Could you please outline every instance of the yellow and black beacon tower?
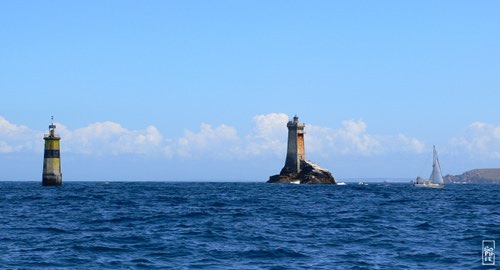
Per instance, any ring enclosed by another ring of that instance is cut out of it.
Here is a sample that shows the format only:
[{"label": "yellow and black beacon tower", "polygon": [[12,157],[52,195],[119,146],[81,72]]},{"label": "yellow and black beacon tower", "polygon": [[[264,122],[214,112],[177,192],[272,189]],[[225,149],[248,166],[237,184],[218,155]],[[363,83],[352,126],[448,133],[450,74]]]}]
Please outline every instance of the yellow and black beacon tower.
[{"label": "yellow and black beacon tower", "polygon": [[49,134],[45,134],[44,138],[45,142],[44,155],[43,174],[42,183],[43,186],[62,186],[62,178],[60,156],[60,138],[55,132],[56,127],[53,123],[53,116],[52,118],[52,122],[49,126]]}]

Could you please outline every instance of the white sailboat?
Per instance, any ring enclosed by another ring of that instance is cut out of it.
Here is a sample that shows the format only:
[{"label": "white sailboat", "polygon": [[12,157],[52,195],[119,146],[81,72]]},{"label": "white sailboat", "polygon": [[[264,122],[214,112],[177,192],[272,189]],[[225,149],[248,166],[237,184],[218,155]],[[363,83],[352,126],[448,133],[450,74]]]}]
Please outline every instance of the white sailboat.
[{"label": "white sailboat", "polygon": [[441,170],[435,146],[433,146],[433,169],[431,174],[429,178],[429,180],[426,180],[421,177],[417,177],[416,181],[414,184],[415,187],[439,188],[444,188],[444,181],[441,172]]}]

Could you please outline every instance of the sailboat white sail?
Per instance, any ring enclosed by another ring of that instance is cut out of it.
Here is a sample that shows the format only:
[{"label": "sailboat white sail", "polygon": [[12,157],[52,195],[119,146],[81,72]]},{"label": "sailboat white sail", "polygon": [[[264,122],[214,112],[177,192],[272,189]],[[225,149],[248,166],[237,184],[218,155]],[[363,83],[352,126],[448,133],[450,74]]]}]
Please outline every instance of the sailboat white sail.
[{"label": "sailboat white sail", "polygon": [[444,181],[442,175],[439,161],[435,147],[434,145],[433,147],[433,169],[431,174],[429,178],[429,180],[423,180],[421,177],[417,177],[417,180],[413,186],[417,187],[441,188],[444,187]]}]

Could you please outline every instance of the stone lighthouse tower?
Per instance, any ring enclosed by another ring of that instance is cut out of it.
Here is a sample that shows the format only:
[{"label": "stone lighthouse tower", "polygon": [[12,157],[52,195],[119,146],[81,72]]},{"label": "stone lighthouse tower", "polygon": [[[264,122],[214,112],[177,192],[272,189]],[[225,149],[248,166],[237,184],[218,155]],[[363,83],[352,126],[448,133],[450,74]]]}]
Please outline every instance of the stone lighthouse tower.
[{"label": "stone lighthouse tower", "polygon": [[305,124],[298,121],[298,117],[296,114],[293,118],[293,121],[289,121],[287,124],[288,132],[288,141],[287,154],[284,169],[283,167],[282,173],[300,173],[301,169],[301,160],[305,160],[304,135],[304,130]]},{"label": "stone lighthouse tower", "polygon": [[335,180],[330,171],[322,168],[318,165],[310,161],[307,161],[305,156],[304,137],[304,132],[305,124],[300,122],[297,115],[295,115],[292,121],[288,121],[287,125],[288,131],[288,137],[287,152],[285,164],[280,173],[269,177],[268,183],[282,183],[305,184],[336,184]]},{"label": "stone lighthouse tower", "polygon": [[44,136],[45,143],[44,154],[43,174],[42,183],[43,186],[58,186],[62,185],[62,178],[60,158],[60,137],[54,133],[56,127],[53,123],[53,116],[52,118],[52,122],[49,126],[49,133]]}]

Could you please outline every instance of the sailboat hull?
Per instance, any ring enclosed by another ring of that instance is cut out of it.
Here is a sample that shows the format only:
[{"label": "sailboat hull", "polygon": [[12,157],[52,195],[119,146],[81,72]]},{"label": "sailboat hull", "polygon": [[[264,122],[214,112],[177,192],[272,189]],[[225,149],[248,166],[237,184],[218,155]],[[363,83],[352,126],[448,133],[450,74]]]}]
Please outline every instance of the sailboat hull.
[{"label": "sailboat hull", "polygon": [[429,183],[431,182],[427,183],[420,183],[422,184],[415,183],[414,185],[415,187],[430,188],[442,188],[445,186],[442,184]]}]

